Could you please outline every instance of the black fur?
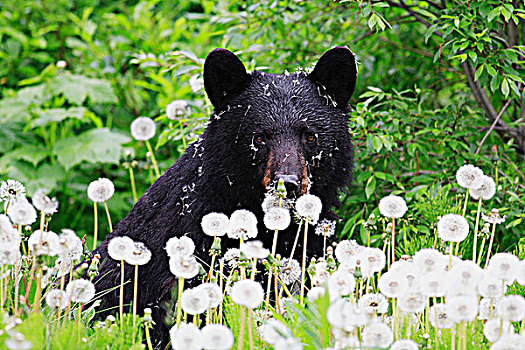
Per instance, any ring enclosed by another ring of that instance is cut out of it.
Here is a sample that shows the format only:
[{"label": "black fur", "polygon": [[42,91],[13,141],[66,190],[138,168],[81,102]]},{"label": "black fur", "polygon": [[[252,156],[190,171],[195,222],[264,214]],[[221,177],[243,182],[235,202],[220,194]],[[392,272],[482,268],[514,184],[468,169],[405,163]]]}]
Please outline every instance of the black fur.
[{"label": "black fur", "polygon": [[[203,216],[211,212],[221,212],[229,215],[237,209],[247,209],[255,213],[259,221],[257,239],[264,242],[265,247],[270,248],[274,233],[265,230],[261,205],[266,191],[263,183],[269,154],[274,158],[269,175],[273,181],[277,173],[295,171],[301,168],[297,163],[304,159],[311,186],[310,192],[320,197],[323,204],[322,218],[337,218],[331,209],[339,205],[338,194],[350,185],[352,174],[353,148],[348,130],[348,118],[345,113],[349,99],[355,88],[356,68],[354,57],[348,48],[334,48],[324,55],[310,76],[303,72],[282,75],[266,74],[258,71],[248,74],[237,57],[225,49],[214,50],[207,56],[204,73],[205,87],[215,109],[204,132],[198,140],[189,146],[181,158],[160,177],[137,202],[127,217],[122,220],[95,252],[101,255],[100,275],[96,281],[97,291],[114,288],[120,284],[120,267],[107,255],[107,244],[115,236],[129,235],[134,240],[143,242],[153,253],[152,261],[139,268],[139,294],[138,311],[151,306],[156,326],[153,335],[157,348],[164,347],[169,339],[168,326],[164,324],[165,312],[160,305],[171,298],[170,292],[175,280],[169,269],[168,260],[164,247],[169,237],[186,235],[192,238],[196,246],[196,255],[205,262],[210,260],[208,252],[213,239],[203,234],[200,223]],[[279,234],[278,254],[288,256],[298,227],[293,223],[290,228]],[[100,309],[113,308],[110,312],[116,313],[119,298],[117,289],[103,296]],[[312,235],[308,242],[309,257],[322,254],[322,237]],[[238,247],[239,242],[224,238],[222,244],[223,251],[230,247]],[[132,282],[125,288],[125,299],[128,304],[132,297]],[[126,265],[126,280],[132,281],[133,268]],[[298,246],[296,258],[300,258],[302,247]],[[308,135],[315,135],[315,141],[307,140]],[[304,181],[299,170],[298,177]]]}]

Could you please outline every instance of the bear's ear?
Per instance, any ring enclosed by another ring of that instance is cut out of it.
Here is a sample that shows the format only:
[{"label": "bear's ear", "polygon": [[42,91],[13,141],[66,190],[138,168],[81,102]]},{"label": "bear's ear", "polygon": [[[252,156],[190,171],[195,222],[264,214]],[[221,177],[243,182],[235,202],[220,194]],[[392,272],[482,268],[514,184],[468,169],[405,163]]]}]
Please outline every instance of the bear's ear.
[{"label": "bear's ear", "polygon": [[207,94],[214,107],[219,110],[223,110],[226,106],[226,101],[230,99],[232,95],[242,92],[248,86],[251,81],[251,75],[247,73],[243,64],[237,56],[231,52],[225,49],[215,49],[208,54],[204,64],[204,86]]},{"label": "bear's ear", "polygon": [[337,107],[344,110],[347,106],[351,96],[355,90],[357,74],[357,68],[355,59],[353,53],[346,47],[336,47],[324,53],[317,63],[314,69],[309,75],[310,80],[323,86],[327,92],[337,104]]}]

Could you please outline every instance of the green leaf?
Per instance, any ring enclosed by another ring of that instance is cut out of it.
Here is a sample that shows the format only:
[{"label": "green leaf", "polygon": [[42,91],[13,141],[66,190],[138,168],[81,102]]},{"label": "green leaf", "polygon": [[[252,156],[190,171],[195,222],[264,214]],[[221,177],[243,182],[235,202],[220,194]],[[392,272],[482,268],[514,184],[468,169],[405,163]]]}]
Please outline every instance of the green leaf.
[{"label": "green leaf", "polygon": [[96,162],[118,164],[122,151],[122,145],[131,141],[130,137],[117,132],[113,132],[105,128],[100,129],[92,129],[80,135],[60,140],[56,142],[52,152],[57,156],[58,162],[64,166],[67,170],[79,164],[83,161],[91,163],[98,163]]},{"label": "green leaf", "polygon": [[508,82],[506,78],[504,78],[501,87],[501,91],[505,97],[507,97],[509,93],[509,86]]},{"label": "green leaf", "polygon": [[69,102],[78,105],[82,105],[85,100],[89,97],[92,103],[112,103],[116,102],[116,97],[110,83],[106,80],[89,78],[81,75],[76,75],[64,74],[53,78],[50,86],[54,93],[58,94],[62,93]]},{"label": "green leaf", "polygon": [[373,29],[377,22],[377,18],[378,19],[375,13],[373,13],[370,17],[368,21],[368,25],[370,29]]},{"label": "green leaf", "polygon": [[488,64],[487,63],[486,67],[489,74],[494,77],[496,73],[496,70],[492,65]]},{"label": "green leaf", "polygon": [[366,183],[365,192],[367,199],[370,197],[375,190],[376,186],[376,180],[375,176],[371,176]]},{"label": "green leaf", "polygon": [[33,145],[25,145],[3,155],[0,159],[0,169],[6,169],[9,165],[12,160],[23,160],[28,162],[35,166],[49,155],[50,151],[45,148],[39,146]]},{"label": "green leaf", "polygon": [[373,146],[376,151],[379,153],[383,146],[383,144],[380,137],[378,136],[373,136],[372,143]]},{"label": "green leaf", "polygon": [[482,65],[476,70],[475,77],[474,76],[475,80],[476,81],[477,81],[481,75],[484,69],[485,65],[484,63],[483,65]]},{"label": "green leaf", "polygon": [[470,57],[473,62],[474,63],[475,63],[477,59],[477,55],[475,51],[472,50],[468,52],[468,56]]},{"label": "green leaf", "polygon": [[85,122],[89,120],[86,115],[87,113],[91,113],[86,109],[82,107],[74,107],[67,109],[61,108],[57,108],[45,110],[41,110],[43,109],[32,111],[40,117],[31,121],[30,128],[33,128],[41,126],[45,126],[52,122],[60,122],[68,118],[72,118],[80,120]]}]

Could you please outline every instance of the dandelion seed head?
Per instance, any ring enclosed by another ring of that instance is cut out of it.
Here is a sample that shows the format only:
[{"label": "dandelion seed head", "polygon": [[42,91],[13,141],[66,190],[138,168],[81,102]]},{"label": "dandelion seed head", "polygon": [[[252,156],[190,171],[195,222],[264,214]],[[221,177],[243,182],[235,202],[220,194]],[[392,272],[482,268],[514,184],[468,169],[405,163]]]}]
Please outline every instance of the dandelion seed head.
[{"label": "dandelion seed head", "polygon": [[290,337],[288,338],[282,338],[277,341],[274,346],[274,350],[302,350],[303,346],[300,339],[294,337]]},{"label": "dandelion seed head", "polygon": [[386,259],[385,253],[379,248],[368,247],[364,247],[359,253],[363,260],[366,261],[367,269],[370,273],[379,272],[385,267]]},{"label": "dandelion seed head", "polygon": [[362,335],[363,345],[367,347],[372,347],[387,348],[394,340],[394,336],[391,329],[385,323],[381,322],[376,322],[365,326]]},{"label": "dandelion seed head", "polygon": [[316,235],[328,237],[334,235],[335,231],[336,221],[332,220],[322,219],[324,220],[319,221],[314,231]]},{"label": "dandelion seed head", "polygon": [[422,276],[418,281],[418,285],[421,291],[421,293],[427,297],[443,297],[446,292],[446,276],[444,272],[437,272],[433,273],[428,273]]},{"label": "dandelion seed head", "polygon": [[322,210],[322,203],[319,197],[311,194],[305,194],[297,199],[295,208],[298,216],[304,219],[309,221],[309,223],[314,224],[318,221],[320,214]]},{"label": "dandelion seed head", "polygon": [[375,315],[376,314],[385,314],[388,310],[388,302],[384,295],[377,293],[366,293],[359,299],[358,306],[367,313]]},{"label": "dandelion seed head", "polygon": [[225,214],[219,213],[209,213],[202,218],[201,225],[204,233],[209,236],[215,236],[219,237],[224,235],[228,232],[229,226],[229,218]]},{"label": "dandelion seed head", "polygon": [[253,309],[259,306],[262,302],[264,298],[264,292],[262,286],[258,283],[251,280],[245,279],[234,283],[231,289],[230,294],[231,298],[233,302],[239,305],[245,306],[248,308]]},{"label": "dandelion seed head", "polygon": [[73,230],[67,229],[62,229],[62,232],[59,237],[60,250],[59,255],[63,260],[76,261],[80,260],[83,252],[83,248],[81,239],[77,236]]},{"label": "dandelion seed head", "polygon": [[58,289],[53,289],[49,291],[48,291],[46,296],[45,299],[47,306],[53,309],[63,309],[67,307],[69,303],[69,298],[66,292],[62,291]]},{"label": "dandelion seed head", "polygon": [[130,237],[126,236],[121,236],[113,238],[109,242],[107,248],[109,256],[113,259],[119,261],[123,260],[127,260],[129,255],[130,255],[134,249],[134,241]]},{"label": "dandelion seed head", "polygon": [[0,246],[4,247],[11,246],[18,248],[20,244],[21,240],[21,236],[19,232],[13,227],[9,218],[7,215],[0,214]]},{"label": "dandelion seed head", "polygon": [[439,238],[446,241],[453,242],[460,242],[464,240],[468,235],[469,231],[469,226],[467,220],[463,216],[455,214],[446,214],[438,221],[437,226],[437,230]]},{"label": "dandelion seed head", "polygon": [[448,263],[448,258],[440,252],[435,249],[425,248],[418,251],[414,254],[413,260],[413,264],[423,273],[433,273],[440,272],[444,271]]},{"label": "dandelion seed head", "polygon": [[483,213],[481,213],[482,220],[487,224],[500,224],[504,223],[506,219],[506,215],[501,216],[499,212],[499,210],[494,208],[494,210],[493,208],[487,216]]},{"label": "dandelion seed head", "polygon": [[193,241],[190,237],[186,236],[182,236],[180,237],[173,237],[169,239],[166,243],[166,247],[165,247],[167,254],[171,259],[177,256],[183,256],[192,255],[195,250],[195,245]]},{"label": "dandelion seed head", "polygon": [[288,285],[300,279],[301,273],[301,267],[298,260],[285,258],[281,260],[281,265],[279,269],[279,277],[280,281],[286,285]]},{"label": "dandelion seed head", "polygon": [[93,283],[87,280],[83,279],[78,279],[71,282],[67,285],[66,290],[67,295],[71,298],[71,301],[81,303],[87,303],[93,299],[95,295],[95,287]]},{"label": "dandelion seed head", "polygon": [[203,283],[194,288],[195,289],[200,292],[207,294],[209,299],[209,303],[206,309],[218,307],[222,302],[223,300],[223,296],[221,288],[215,283]]},{"label": "dandelion seed head", "polygon": [[203,341],[201,331],[197,326],[192,323],[183,323],[183,322],[178,325],[174,325],[169,331],[171,340],[171,343],[174,350],[198,350],[202,349],[203,345]]},{"label": "dandelion seed head", "polygon": [[11,219],[14,224],[24,226],[33,224],[37,218],[37,214],[35,208],[24,198],[21,199],[13,203],[8,207],[7,212],[8,215]]},{"label": "dandelion seed head", "polygon": [[505,283],[502,284],[501,280],[490,274],[485,274],[485,276],[480,280],[478,284],[477,289],[480,295],[485,298],[499,298],[506,292],[507,286]]},{"label": "dandelion seed head", "polygon": [[456,173],[456,180],[459,186],[469,189],[475,189],[479,188],[482,182],[483,171],[479,168],[470,164],[468,164],[460,167]]},{"label": "dandelion seed head", "polygon": [[355,289],[356,283],[354,276],[348,272],[344,270],[339,269],[332,274],[328,279],[328,290],[331,300],[334,300],[342,296],[348,295],[352,293]]},{"label": "dandelion seed head", "polygon": [[208,350],[220,350],[229,349],[233,347],[234,343],[234,337],[231,330],[227,327],[223,325],[219,324],[209,324],[201,329],[202,341],[203,347]]},{"label": "dandelion seed head", "polygon": [[166,106],[166,115],[169,119],[174,120],[176,120],[189,114],[189,107],[187,101],[183,100],[174,100]]},{"label": "dandelion seed head", "polygon": [[202,288],[198,289],[196,288],[184,290],[181,297],[181,306],[184,311],[185,312],[191,315],[195,315],[203,313],[207,309],[210,304],[210,299],[208,293]]},{"label": "dandelion seed head", "polygon": [[499,302],[499,299],[493,298],[482,298],[479,303],[478,312],[478,319],[483,320],[487,320],[493,318],[495,318],[497,314],[497,310]]},{"label": "dandelion seed head", "polygon": [[487,268],[487,272],[497,278],[505,281],[511,283],[516,279],[517,274],[520,262],[517,256],[509,253],[497,253],[492,256],[490,260]]},{"label": "dandelion seed head", "polygon": [[91,182],[88,187],[87,191],[88,197],[91,201],[96,202],[104,202],[108,200],[113,196],[115,189],[112,181],[106,178],[99,178],[99,179]]},{"label": "dandelion seed head", "polygon": [[48,215],[51,215],[57,212],[59,204],[55,197],[51,198],[47,196],[48,190],[43,188],[39,188],[33,195],[32,198],[32,202],[35,208],[40,211]]},{"label": "dandelion seed head", "polygon": [[467,260],[463,261],[459,261],[451,267],[450,273],[448,274],[449,278],[453,283],[457,283],[467,288],[472,288],[472,286],[476,286],[483,277],[483,270],[476,264],[473,261]]},{"label": "dandelion seed head", "polygon": [[482,175],[481,178],[481,183],[479,187],[474,189],[470,189],[469,193],[472,198],[476,200],[480,199],[486,200],[490,200],[494,195],[496,191],[496,185],[494,181],[490,176]]},{"label": "dandelion seed head", "polygon": [[146,117],[138,117],[132,122],[130,127],[132,136],[136,140],[141,141],[145,141],[150,139],[154,136],[156,131],[156,125],[154,121],[150,118]]},{"label": "dandelion seed head", "polygon": [[307,294],[307,297],[310,302],[314,302],[319,299],[323,297],[325,295],[326,291],[324,287],[320,287],[318,286],[310,289]]},{"label": "dandelion seed head", "polygon": [[291,221],[291,217],[288,209],[282,208],[271,208],[265,213],[264,217],[264,221],[265,227],[269,230],[285,230],[289,225]]},{"label": "dandelion seed head", "polygon": [[247,258],[251,259],[255,258],[256,259],[262,259],[267,258],[270,253],[271,252],[267,249],[263,247],[263,243],[260,241],[251,241],[247,242],[243,242],[241,245],[240,250]]},{"label": "dandelion seed head", "polygon": [[241,239],[246,240],[250,238],[255,238],[257,235],[257,219],[255,215],[251,212],[247,210],[242,209],[240,210],[235,210],[230,217],[230,225],[228,235],[229,238],[236,239]]},{"label": "dandelion seed head", "polygon": [[384,217],[391,218],[401,218],[405,214],[408,209],[405,201],[402,197],[393,195],[388,196],[384,197],[380,200],[378,207],[380,212]]},{"label": "dandelion seed head", "polygon": [[196,259],[193,255],[178,255],[170,258],[169,263],[171,273],[175,275],[178,278],[190,279],[194,277],[198,274],[199,270],[199,265]]},{"label": "dandelion seed head", "polygon": [[443,329],[447,329],[451,328],[455,323],[449,316],[446,305],[442,303],[438,303],[429,308],[429,314],[428,318],[431,324],[434,328]]},{"label": "dandelion seed head", "polygon": [[390,298],[396,298],[406,293],[409,287],[407,279],[401,274],[397,272],[393,271],[388,271],[380,276],[378,286],[381,293]]},{"label": "dandelion seed head", "polygon": [[418,350],[419,348],[417,343],[410,339],[401,339],[396,341],[391,345],[390,350]]},{"label": "dandelion seed head", "polygon": [[334,252],[337,259],[340,263],[348,262],[352,256],[357,255],[361,251],[362,247],[354,240],[343,240],[338,243],[336,247]]},{"label": "dandelion seed head", "polygon": [[59,239],[57,234],[51,231],[47,231],[35,230],[28,240],[28,245],[30,252],[34,255],[45,255],[54,256],[59,253]]},{"label": "dandelion seed head", "polygon": [[0,201],[17,201],[21,199],[25,198],[26,190],[24,186],[18,181],[11,179],[6,180],[0,183]]},{"label": "dandelion seed head", "polygon": [[476,318],[478,310],[478,303],[477,299],[474,295],[470,296],[462,295],[457,296],[447,297],[446,304],[447,312],[451,320],[458,323],[464,321],[468,322],[472,321]]},{"label": "dandelion seed head", "polygon": [[150,260],[152,256],[152,255],[151,251],[147,248],[145,244],[141,242],[134,242],[134,247],[130,254],[125,259],[128,264],[133,265],[143,265],[147,264]]},{"label": "dandelion seed head", "polygon": [[506,321],[514,322],[518,322],[522,320],[525,316],[525,299],[520,295],[505,295],[500,299],[498,304],[497,315],[502,319]]},{"label": "dandelion seed head", "polygon": [[275,318],[271,318],[265,322],[258,328],[258,332],[262,340],[268,344],[273,345],[282,338],[287,338],[293,335],[288,327],[283,323]]}]

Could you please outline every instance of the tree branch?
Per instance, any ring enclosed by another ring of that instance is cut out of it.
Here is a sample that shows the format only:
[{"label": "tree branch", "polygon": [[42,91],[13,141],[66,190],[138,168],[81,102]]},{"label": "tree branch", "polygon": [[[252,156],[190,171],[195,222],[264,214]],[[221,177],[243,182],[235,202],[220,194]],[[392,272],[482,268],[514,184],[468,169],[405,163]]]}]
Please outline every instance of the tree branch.
[{"label": "tree branch", "polygon": [[486,139],[492,131],[504,112],[510,104],[511,102],[510,98],[505,105],[503,107],[498,114],[496,118],[492,124],[489,129],[485,134],[480,143],[475,153],[476,154],[478,154],[482,146]]},{"label": "tree branch", "polygon": [[[431,24],[424,19],[417,13],[414,11],[401,0],[399,3],[389,0],[387,0],[387,3],[392,7],[396,7],[404,9],[408,12],[421,23],[428,27],[431,27]],[[442,38],[442,34],[440,32],[436,31],[433,33],[441,38]]]}]

